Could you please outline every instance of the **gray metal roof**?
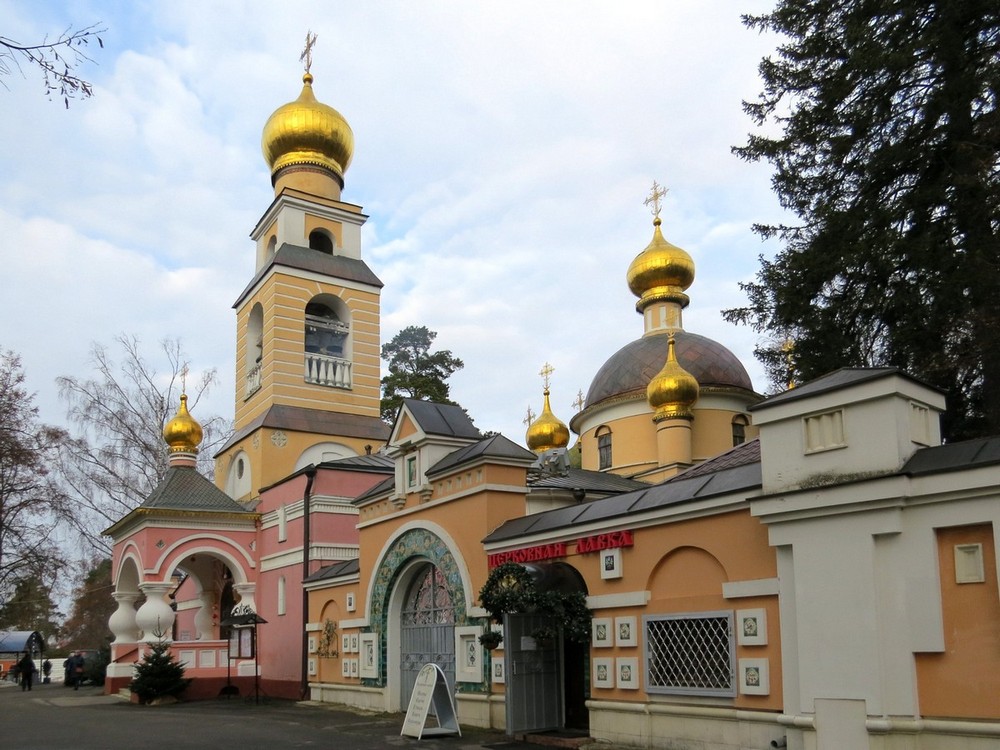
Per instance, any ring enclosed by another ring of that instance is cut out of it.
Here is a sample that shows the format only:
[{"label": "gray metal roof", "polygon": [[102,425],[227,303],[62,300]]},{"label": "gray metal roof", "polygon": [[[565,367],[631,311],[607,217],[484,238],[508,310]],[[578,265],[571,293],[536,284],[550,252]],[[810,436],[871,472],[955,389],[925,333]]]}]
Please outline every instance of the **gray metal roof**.
[{"label": "gray metal roof", "polygon": [[140,507],[147,508],[196,511],[231,512],[247,513],[249,511],[215,486],[212,482],[192,468],[186,467],[170,467],[158,485]]},{"label": "gray metal roof", "polygon": [[364,455],[346,457],[324,462],[317,466],[325,468],[370,471],[382,473],[394,471],[394,460],[381,453],[373,453]]},{"label": "gray metal roof", "polygon": [[392,492],[395,486],[395,476],[393,474],[356,497],[352,502],[354,504],[359,504],[371,498],[379,497]]},{"label": "gray metal roof", "polygon": [[227,449],[261,427],[317,434],[352,437],[385,443],[389,436],[390,428],[380,418],[278,404],[273,405],[243,428],[231,436],[215,455],[218,456]]},{"label": "gray metal roof", "polygon": [[591,492],[607,494],[616,494],[650,486],[648,484],[614,474],[569,467],[565,475],[545,475],[529,481],[530,488],[547,489],[545,488],[574,490],[580,489]]},{"label": "gray metal roof", "polygon": [[303,583],[307,583],[322,580],[333,579],[349,575],[354,575],[358,574],[360,568],[358,559],[354,558],[349,560],[341,561],[325,566],[303,579]]},{"label": "gray metal roof", "polygon": [[844,367],[828,373],[806,383],[770,397],[759,403],[749,407],[750,411],[759,411],[769,407],[836,390],[849,386],[876,380],[893,375],[897,375],[935,390],[940,390],[910,375],[897,367],[867,368],[848,368]]},{"label": "gray metal roof", "polygon": [[296,246],[285,242],[275,253],[267,264],[258,271],[239,296],[233,307],[237,307],[244,298],[273,267],[281,266],[303,270],[327,276],[356,282],[381,288],[384,285],[364,261],[339,255],[332,255],[306,247]]},{"label": "gray metal roof", "polygon": [[665,481],[680,481],[702,475],[715,473],[721,470],[760,462],[760,442],[758,437],[732,448],[712,458],[702,462]]},{"label": "gray metal roof", "polygon": [[720,495],[751,490],[761,486],[760,463],[749,463],[705,475],[686,478],[682,475],[661,484],[595,501],[518,518],[504,523],[484,539],[484,543],[507,541],[521,536],[552,532],[601,521],[623,520],[631,515]]},{"label": "gray metal roof", "polygon": [[456,468],[462,465],[486,458],[514,460],[529,463],[534,462],[537,457],[534,453],[516,444],[500,433],[454,451],[428,469],[426,475],[430,477]]},{"label": "gray metal roof", "polygon": [[991,465],[1000,463],[1000,436],[977,439],[919,449],[904,465],[900,473],[915,476]]},{"label": "gray metal roof", "polygon": [[457,405],[437,403],[425,400],[405,398],[404,404],[420,427],[426,434],[452,437],[479,439],[483,436],[476,427],[464,409]]}]

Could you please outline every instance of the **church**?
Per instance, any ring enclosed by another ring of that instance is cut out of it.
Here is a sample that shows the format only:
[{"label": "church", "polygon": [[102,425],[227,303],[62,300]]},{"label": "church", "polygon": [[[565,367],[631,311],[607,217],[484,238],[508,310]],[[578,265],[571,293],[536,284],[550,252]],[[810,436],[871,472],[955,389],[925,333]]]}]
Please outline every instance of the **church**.
[{"label": "church", "polygon": [[[541,411],[523,436],[482,435],[462,408],[410,399],[389,426],[379,418],[380,281],[362,257],[363,209],[342,199],[355,138],[343,115],[317,99],[308,67],[299,97],[275,110],[263,128],[262,146],[275,193],[253,230],[255,272],[236,301],[235,433],[216,456],[215,484],[194,470],[201,430],[184,397],[163,433],[171,467],[150,498],[105,531],[113,542],[114,636],[106,690],[123,689],[150,643],[168,643],[193,680],[187,699],[237,694],[326,701],[380,711],[405,711],[423,664],[441,667],[460,722],[520,735],[556,730],[639,748],[985,748],[1000,743],[1000,597],[995,535],[1000,525],[1000,438],[942,445],[938,420],[946,405],[940,392],[896,369],[842,369],[766,399],[755,391],[743,365],[723,344],[687,330],[682,319],[696,274],[692,256],[663,237],[657,184],[647,200],[654,216],[651,241],[621,273],[637,301],[636,338],[608,356],[568,424],[551,410],[549,367],[543,368]],[[571,639],[568,624],[529,610],[493,623],[479,598],[492,570],[518,563],[540,590],[583,596],[590,614],[588,642]],[[499,644],[480,637],[498,630]]]}]

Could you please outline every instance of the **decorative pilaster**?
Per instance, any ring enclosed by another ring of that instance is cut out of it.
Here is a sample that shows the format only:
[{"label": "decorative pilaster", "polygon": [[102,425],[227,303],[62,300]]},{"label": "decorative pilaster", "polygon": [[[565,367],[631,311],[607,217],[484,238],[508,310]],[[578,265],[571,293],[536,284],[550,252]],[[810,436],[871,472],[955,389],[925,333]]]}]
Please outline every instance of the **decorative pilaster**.
[{"label": "decorative pilaster", "polygon": [[117,608],[109,618],[108,626],[115,638],[112,643],[116,644],[125,643],[134,643],[138,641],[140,632],[136,620],[137,613],[134,605],[139,596],[139,592],[114,592],[112,596],[118,604]]},{"label": "decorative pilaster", "polygon": [[143,583],[138,587],[146,595],[146,600],[136,613],[136,625],[142,631],[140,637],[145,642],[159,642],[168,643],[172,641],[172,629],[175,618],[175,614],[164,597],[174,588],[174,583]]}]

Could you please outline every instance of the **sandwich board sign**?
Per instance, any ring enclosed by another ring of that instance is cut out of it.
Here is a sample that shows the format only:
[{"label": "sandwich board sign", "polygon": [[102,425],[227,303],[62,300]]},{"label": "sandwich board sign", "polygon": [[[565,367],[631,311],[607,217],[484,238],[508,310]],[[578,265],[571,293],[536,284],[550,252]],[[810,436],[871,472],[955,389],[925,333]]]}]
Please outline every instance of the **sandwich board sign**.
[{"label": "sandwich board sign", "polygon": [[[400,735],[419,738],[434,736],[461,735],[452,698],[444,672],[438,664],[428,663],[421,668],[416,678]],[[438,723],[438,727],[425,727],[427,717],[432,704]]]}]

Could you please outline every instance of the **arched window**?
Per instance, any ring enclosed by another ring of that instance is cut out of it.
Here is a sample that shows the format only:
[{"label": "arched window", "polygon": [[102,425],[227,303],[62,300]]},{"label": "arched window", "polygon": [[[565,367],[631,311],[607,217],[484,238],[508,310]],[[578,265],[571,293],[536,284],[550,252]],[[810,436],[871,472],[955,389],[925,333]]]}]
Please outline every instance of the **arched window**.
[{"label": "arched window", "polygon": [[748,419],[741,415],[737,415],[732,422],[732,443],[734,447],[743,444],[746,440],[746,427],[748,424]]},{"label": "arched window", "polygon": [[252,307],[248,321],[246,337],[246,378],[244,398],[249,399],[261,386],[261,365],[263,357],[263,308],[258,302]]},{"label": "arched window", "polygon": [[454,623],[454,608],[445,577],[437,567],[428,563],[415,578],[408,591],[402,614],[402,624],[413,626],[448,623]]},{"label": "arched window", "polygon": [[312,230],[309,236],[309,248],[326,254],[333,255],[333,241],[328,233],[322,230]]},{"label": "arched window", "polygon": [[610,428],[603,426],[597,429],[596,435],[598,448],[599,470],[609,469],[612,465],[612,436]]}]

